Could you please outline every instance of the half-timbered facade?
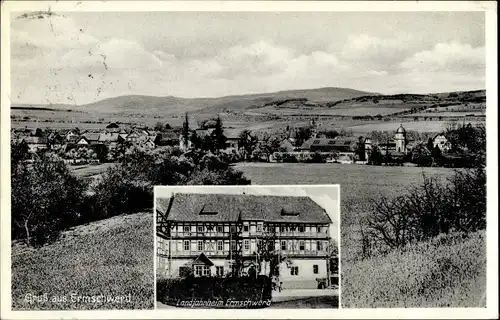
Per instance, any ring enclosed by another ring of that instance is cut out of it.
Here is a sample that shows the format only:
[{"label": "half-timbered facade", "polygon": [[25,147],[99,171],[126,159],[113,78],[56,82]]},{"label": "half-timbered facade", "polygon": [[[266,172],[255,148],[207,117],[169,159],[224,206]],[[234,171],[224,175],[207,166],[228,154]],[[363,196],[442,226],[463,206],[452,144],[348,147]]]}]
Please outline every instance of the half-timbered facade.
[{"label": "half-timbered facade", "polygon": [[330,218],[325,210],[308,197],[208,194],[180,194],[164,199],[158,197],[156,201],[157,221],[157,271],[161,276],[181,277],[186,269],[191,269],[196,276],[223,276],[229,273],[249,273],[251,268],[264,272],[259,257],[259,242],[264,241],[292,264],[280,266],[280,277],[285,287],[289,284],[295,287],[316,287],[316,278],[327,278],[327,265]]}]

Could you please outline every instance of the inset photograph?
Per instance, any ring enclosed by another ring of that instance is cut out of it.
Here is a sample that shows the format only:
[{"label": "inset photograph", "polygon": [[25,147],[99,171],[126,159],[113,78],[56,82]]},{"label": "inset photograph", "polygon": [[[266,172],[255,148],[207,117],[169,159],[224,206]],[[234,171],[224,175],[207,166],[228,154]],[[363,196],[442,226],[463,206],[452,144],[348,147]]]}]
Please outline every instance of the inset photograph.
[{"label": "inset photograph", "polygon": [[155,187],[156,237],[156,309],[175,308],[338,308],[340,295],[339,280],[339,247],[340,185],[333,185],[297,186],[237,186]]}]

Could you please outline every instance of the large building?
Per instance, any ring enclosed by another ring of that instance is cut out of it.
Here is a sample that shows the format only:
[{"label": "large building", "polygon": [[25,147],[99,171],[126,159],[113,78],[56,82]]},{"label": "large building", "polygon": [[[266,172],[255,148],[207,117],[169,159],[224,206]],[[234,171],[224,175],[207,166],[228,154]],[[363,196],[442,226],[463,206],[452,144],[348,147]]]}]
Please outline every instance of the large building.
[{"label": "large building", "polygon": [[188,194],[178,193],[169,198],[156,198],[157,224],[157,275],[167,277],[178,277],[190,271],[196,276],[225,276],[229,274],[250,274],[252,267],[257,273],[269,274],[269,265],[259,258],[264,243],[277,255],[284,260],[279,267],[279,276],[284,288],[317,288],[317,278],[328,278],[327,263],[331,220],[326,211],[309,197],[212,194]]}]

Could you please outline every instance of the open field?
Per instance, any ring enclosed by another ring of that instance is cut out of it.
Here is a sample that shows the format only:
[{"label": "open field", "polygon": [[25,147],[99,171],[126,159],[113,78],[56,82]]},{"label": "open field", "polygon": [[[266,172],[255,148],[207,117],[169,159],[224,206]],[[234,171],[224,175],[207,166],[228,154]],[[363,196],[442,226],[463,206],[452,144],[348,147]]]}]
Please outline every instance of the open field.
[{"label": "open field", "polygon": [[252,109],[247,113],[251,112],[253,114],[271,114],[279,116],[301,115],[305,116],[309,115],[344,116],[361,116],[372,115],[374,116],[378,114],[383,115],[390,114],[411,109],[413,105],[401,105],[398,107],[374,106],[370,107],[365,106],[353,107],[355,106],[343,107],[334,107],[330,108],[322,107],[309,107],[291,108],[268,106],[256,109]]},{"label": "open field", "polygon": [[[399,121],[395,120],[390,122],[385,122],[365,124],[356,125],[344,127],[345,130],[351,130],[356,133],[367,133],[377,130],[375,131],[395,130],[401,124],[407,131],[430,132],[434,132],[438,133],[443,131],[447,126],[449,122],[445,120],[441,121]],[[466,122],[475,125],[481,123],[485,121],[473,120]]]},{"label": "open field", "polygon": [[[12,249],[12,310],[47,310],[126,309],[146,309],[154,307],[153,234],[153,218],[152,211],[124,216],[119,216],[80,226],[63,233],[62,238],[55,243],[38,249],[31,249],[15,244]],[[100,296],[112,297],[126,297],[130,300],[116,301],[105,303],[76,301],[76,296]],[[28,294],[42,296],[41,301],[30,303],[26,298]],[[42,294],[46,294],[48,301],[44,301]]]},{"label": "open field", "polygon": [[393,167],[377,166],[329,164],[254,164],[249,163],[236,165],[253,184],[341,184],[341,293],[343,307],[391,307],[418,306],[429,307],[462,306],[473,307],[484,306],[483,294],[486,286],[485,272],[485,244],[484,233],[479,232],[468,240],[453,238],[432,241],[427,244],[420,244],[403,252],[393,252],[388,255],[361,260],[361,244],[359,232],[361,218],[370,213],[369,201],[384,196],[393,197],[404,194],[408,187],[420,184],[423,180],[423,175],[432,176],[445,183],[453,174],[453,170],[446,168]]}]

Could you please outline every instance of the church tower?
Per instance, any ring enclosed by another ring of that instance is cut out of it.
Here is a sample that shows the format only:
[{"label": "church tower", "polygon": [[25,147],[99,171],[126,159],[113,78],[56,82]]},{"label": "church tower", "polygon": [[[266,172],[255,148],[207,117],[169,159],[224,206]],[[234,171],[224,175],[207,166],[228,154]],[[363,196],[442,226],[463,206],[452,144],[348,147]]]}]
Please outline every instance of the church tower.
[{"label": "church tower", "polygon": [[396,152],[399,152],[406,153],[406,132],[402,125],[400,125],[400,126],[396,131],[394,138],[396,150]]}]

